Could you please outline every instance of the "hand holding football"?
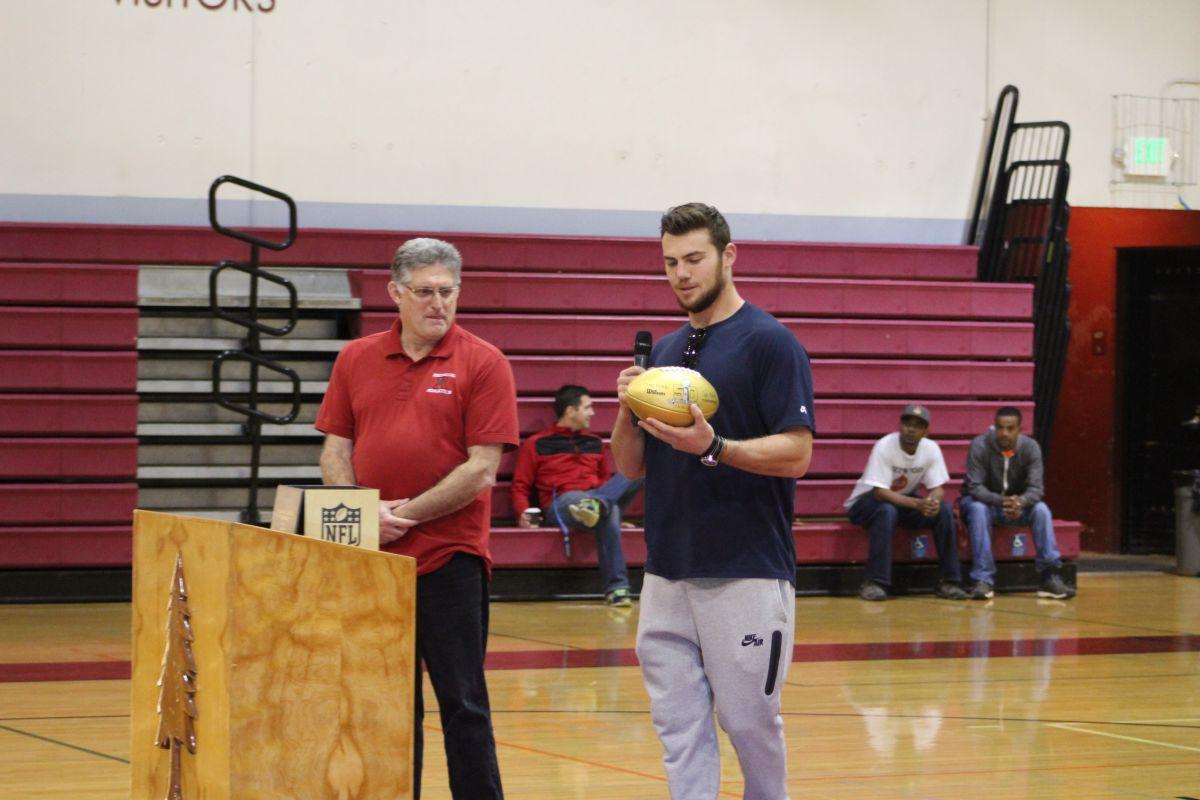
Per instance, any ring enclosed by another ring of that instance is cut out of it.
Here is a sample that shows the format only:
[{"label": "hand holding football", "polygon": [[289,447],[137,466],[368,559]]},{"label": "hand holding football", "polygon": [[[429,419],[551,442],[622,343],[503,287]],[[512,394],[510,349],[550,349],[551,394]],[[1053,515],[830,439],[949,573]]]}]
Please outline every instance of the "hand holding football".
[{"label": "hand holding football", "polygon": [[695,423],[689,405],[696,402],[706,420],[718,411],[719,401],[715,387],[697,371],[681,367],[656,367],[639,375],[627,386],[626,399],[632,412],[641,419],[657,419],[669,425],[680,427],[690,426]]}]

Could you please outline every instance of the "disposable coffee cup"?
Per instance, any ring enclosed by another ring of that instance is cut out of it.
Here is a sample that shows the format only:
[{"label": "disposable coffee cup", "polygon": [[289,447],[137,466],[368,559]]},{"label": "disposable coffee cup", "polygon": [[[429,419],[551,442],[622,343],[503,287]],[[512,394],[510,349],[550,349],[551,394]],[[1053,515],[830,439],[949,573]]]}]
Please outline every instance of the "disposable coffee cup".
[{"label": "disposable coffee cup", "polygon": [[528,507],[524,513],[531,524],[535,526],[541,526],[543,521],[542,509],[535,507]]}]

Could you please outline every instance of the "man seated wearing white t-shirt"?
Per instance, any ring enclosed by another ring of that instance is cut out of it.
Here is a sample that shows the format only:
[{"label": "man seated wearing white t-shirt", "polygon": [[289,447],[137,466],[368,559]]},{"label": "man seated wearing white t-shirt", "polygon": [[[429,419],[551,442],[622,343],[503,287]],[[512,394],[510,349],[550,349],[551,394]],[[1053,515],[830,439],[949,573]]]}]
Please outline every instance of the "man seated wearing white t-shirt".
[{"label": "man seated wearing white t-shirt", "polygon": [[[961,587],[961,569],[956,547],[954,518],[949,504],[943,502],[944,486],[949,476],[940,447],[926,437],[931,419],[930,411],[921,404],[909,404],[900,416],[900,432],[887,434],[875,443],[863,474],[845,503],[850,521],[867,529],[870,543],[865,580],[858,593],[863,600],[885,601],[891,581],[893,537],[897,526],[909,529],[932,529],[940,567],[940,580],[934,593],[939,597],[960,600],[968,597]],[[917,490],[922,483],[928,491],[924,497],[917,495]]]}]

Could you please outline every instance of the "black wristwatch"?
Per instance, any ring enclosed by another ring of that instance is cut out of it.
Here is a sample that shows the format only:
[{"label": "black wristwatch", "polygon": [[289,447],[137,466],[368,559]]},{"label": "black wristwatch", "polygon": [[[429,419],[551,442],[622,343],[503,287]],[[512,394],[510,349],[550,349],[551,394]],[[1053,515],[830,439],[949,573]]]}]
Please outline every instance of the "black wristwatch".
[{"label": "black wristwatch", "polygon": [[700,463],[707,467],[716,467],[725,446],[725,439],[718,434],[714,434],[714,438],[708,449],[699,457]]}]

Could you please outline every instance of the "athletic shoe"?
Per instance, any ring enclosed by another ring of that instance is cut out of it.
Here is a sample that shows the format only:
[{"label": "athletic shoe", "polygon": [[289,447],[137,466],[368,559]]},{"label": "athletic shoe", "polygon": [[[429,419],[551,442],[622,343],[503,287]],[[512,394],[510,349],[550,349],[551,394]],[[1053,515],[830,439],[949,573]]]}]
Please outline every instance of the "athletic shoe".
[{"label": "athletic shoe", "polygon": [[939,582],[935,590],[935,595],[940,598],[954,600],[963,600],[967,599],[967,594],[958,584],[944,580]]},{"label": "athletic shoe", "polygon": [[568,508],[570,516],[585,527],[590,528],[594,527],[597,523],[599,519],[601,511],[601,505],[599,501],[594,498],[583,498],[578,504],[570,504]]},{"label": "athletic shoe", "polygon": [[1037,597],[1062,600],[1071,598],[1075,596],[1076,590],[1064,582],[1059,574],[1055,572],[1050,572],[1045,576],[1037,593]]},{"label": "athletic shoe", "polygon": [[859,592],[859,597],[864,600],[871,601],[885,601],[887,598],[886,590],[881,586],[873,582],[868,580],[861,585]]},{"label": "athletic shoe", "polygon": [[625,608],[632,606],[632,602],[629,589],[623,587],[611,591],[606,594],[604,600],[605,606]]},{"label": "athletic shoe", "polygon": [[993,586],[989,583],[980,579],[975,584],[970,594],[970,599],[977,600],[991,600],[994,596]]}]

